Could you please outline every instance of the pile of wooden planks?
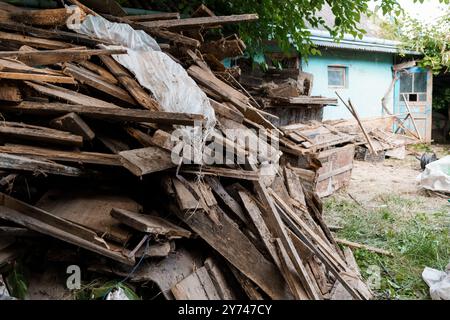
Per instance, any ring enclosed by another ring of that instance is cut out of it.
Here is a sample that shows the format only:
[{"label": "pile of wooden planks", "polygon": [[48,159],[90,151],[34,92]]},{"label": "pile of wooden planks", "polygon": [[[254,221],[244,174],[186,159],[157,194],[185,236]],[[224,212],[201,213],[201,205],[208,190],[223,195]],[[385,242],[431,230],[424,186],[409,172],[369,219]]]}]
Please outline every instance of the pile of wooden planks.
[{"label": "pile of wooden planks", "polygon": [[[123,50],[97,49],[104,40],[84,37],[63,29],[61,22],[63,11],[31,10],[4,5],[0,7],[8,18],[0,26],[2,36],[0,58],[1,99],[0,150],[0,239],[8,239],[0,249],[0,267],[4,267],[25,256],[34,263],[33,252],[38,253],[48,261],[78,265],[94,277],[99,274],[110,279],[125,279],[144,297],[150,281],[166,299],[334,299],[337,291],[351,299],[370,299],[370,291],[336,242],[322,218],[322,205],[316,193],[307,186],[314,178],[291,166],[275,146],[283,133],[258,106],[252,96],[229,76],[235,71],[224,67],[219,59],[241,54],[245,46],[237,36],[211,40],[207,30],[226,24],[258,19],[254,14],[223,17],[215,16],[207,7],[201,6],[191,18],[179,19],[179,15],[129,17],[103,15],[111,21],[124,22],[155,37],[166,53],[183,66],[207,96],[216,114],[217,125],[210,131],[203,148],[210,159],[218,159],[217,146],[225,150],[225,162],[210,162],[200,165],[173,161],[174,153],[184,161],[188,153],[178,151],[172,134],[179,126],[190,127],[206,119],[198,114],[164,112],[155,97],[159,92],[148,92],[113,56],[128,54]],[[83,6],[84,16],[97,13]],[[5,277],[10,269],[0,269]],[[247,141],[258,141],[257,148]],[[283,148],[291,153],[290,145]]]}]

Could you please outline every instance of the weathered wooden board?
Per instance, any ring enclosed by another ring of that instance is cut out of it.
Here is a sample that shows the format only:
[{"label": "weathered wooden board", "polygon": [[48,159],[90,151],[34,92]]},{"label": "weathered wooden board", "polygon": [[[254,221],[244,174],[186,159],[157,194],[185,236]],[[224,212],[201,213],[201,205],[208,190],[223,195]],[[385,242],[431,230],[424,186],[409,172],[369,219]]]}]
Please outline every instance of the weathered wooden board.
[{"label": "weathered wooden board", "polygon": [[120,160],[124,167],[137,176],[142,176],[147,174],[172,168],[176,166],[172,161],[170,153],[158,147],[146,147],[148,148],[137,149],[119,152]]},{"label": "weathered wooden board", "polygon": [[126,264],[130,265],[134,265],[134,258],[127,256],[126,252],[122,253],[121,252],[108,249],[107,244],[93,232],[69,221],[56,216],[39,208],[29,205],[4,194],[0,194],[0,218],[6,220],[11,221],[35,231],[42,233],[97,253]]},{"label": "weathered wooden board", "polygon": [[134,212],[127,210],[117,208],[113,208],[110,213],[112,217],[124,224],[136,230],[143,232],[157,235],[164,236],[170,239],[183,238],[183,237],[188,238],[191,236],[191,232],[168,221],[159,217],[146,214],[142,214]]},{"label": "weathered wooden board", "polygon": [[121,228],[120,223],[111,217],[110,212],[113,208],[119,208],[127,210],[138,211],[141,209],[140,205],[133,200],[126,196],[118,194],[117,192],[110,192],[94,189],[90,190],[72,189],[57,189],[48,191],[39,201],[36,206],[57,216],[71,221],[94,231],[100,236],[122,244],[126,242],[132,234],[128,229]]},{"label": "weathered wooden board", "polygon": [[221,298],[218,293],[205,267],[201,267],[193,272],[193,273],[179,282],[172,288],[172,292],[174,296],[178,300],[220,300]]},{"label": "weathered wooden board", "polygon": [[73,113],[69,113],[65,115],[52,120],[50,124],[53,128],[70,132],[76,135],[82,136],[84,139],[89,141],[94,139],[95,135],[94,131],[88,126],[84,120],[80,118],[77,114]]}]

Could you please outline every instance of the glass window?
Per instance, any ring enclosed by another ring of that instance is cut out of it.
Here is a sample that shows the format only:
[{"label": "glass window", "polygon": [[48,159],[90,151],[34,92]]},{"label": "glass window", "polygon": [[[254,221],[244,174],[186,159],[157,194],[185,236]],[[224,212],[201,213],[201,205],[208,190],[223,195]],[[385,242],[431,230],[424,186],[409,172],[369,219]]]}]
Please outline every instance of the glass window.
[{"label": "glass window", "polygon": [[414,91],[412,91],[418,93],[422,93],[426,92],[427,78],[427,73],[423,72],[419,72],[421,73],[415,73],[414,76]]},{"label": "glass window", "polygon": [[400,93],[408,93],[412,92],[412,77],[413,77],[411,73],[403,72],[400,75]]},{"label": "glass window", "polygon": [[329,87],[342,88],[348,87],[347,86],[347,67],[333,66],[329,66],[328,69],[328,83]]}]

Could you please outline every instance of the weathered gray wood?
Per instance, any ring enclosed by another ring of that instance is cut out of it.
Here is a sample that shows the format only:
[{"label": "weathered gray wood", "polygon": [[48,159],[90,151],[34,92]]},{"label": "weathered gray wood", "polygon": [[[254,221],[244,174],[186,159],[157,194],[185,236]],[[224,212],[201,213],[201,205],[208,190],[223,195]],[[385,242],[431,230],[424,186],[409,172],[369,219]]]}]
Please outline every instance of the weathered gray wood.
[{"label": "weathered gray wood", "polygon": [[165,170],[177,166],[172,161],[170,153],[158,147],[146,147],[148,148],[137,149],[119,152],[120,160],[124,167],[137,176],[142,176],[154,172]]},{"label": "weathered gray wood", "polygon": [[69,48],[73,46],[68,43],[60,41],[51,40],[29,36],[27,36],[20,34],[10,33],[4,32],[0,32],[0,40],[18,44],[27,45],[38,48],[51,49],[56,49]]},{"label": "weathered gray wood", "polygon": [[83,172],[79,169],[72,167],[62,165],[51,162],[27,158],[22,156],[0,153],[0,168],[3,169],[25,171],[29,171],[37,173],[40,172],[44,173],[60,175],[69,176],[80,176]]},{"label": "weathered gray wood", "polygon": [[94,131],[88,126],[84,120],[80,118],[77,114],[73,113],[69,113],[65,115],[52,120],[50,124],[53,128],[70,132],[76,135],[82,136],[86,140],[90,141],[94,139],[95,135]]},{"label": "weathered gray wood", "polygon": [[241,15],[217,16],[181,19],[161,20],[157,21],[141,22],[144,26],[156,28],[181,29],[203,27],[203,28],[233,23],[253,21],[259,18],[257,14],[243,14]]},{"label": "weathered gray wood", "polygon": [[196,233],[221,254],[225,258],[238,269],[263,289],[268,295],[274,299],[286,299],[290,297],[286,290],[286,283],[277,269],[276,266],[264,258],[250,241],[226,215],[219,216],[221,226],[216,224],[203,212],[198,211],[194,214],[190,213],[184,213],[178,210],[174,209],[175,213]]},{"label": "weathered gray wood", "polygon": [[65,114],[69,112],[73,112],[86,117],[114,121],[145,122],[167,124],[192,125],[203,121],[204,117],[198,114],[178,113],[129,109],[114,107],[100,107],[93,105],[65,104],[59,103],[41,103],[25,101],[17,105],[6,105],[0,104],[0,110],[4,111],[28,113],[31,114],[45,114],[52,115]]},{"label": "weathered gray wood", "polygon": [[112,166],[121,166],[121,163],[117,155],[101,153],[89,152],[67,151],[57,150],[31,146],[19,145],[7,145],[3,146],[0,146],[0,153],[22,156],[30,156],[34,158],[39,158],[43,160],[65,161],[70,162],[88,164],[96,164]]},{"label": "weathered gray wood", "polygon": [[52,75],[27,73],[13,72],[6,72],[0,71],[0,79],[15,80],[21,80],[40,81],[48,83],[53,83],[72,84],[76,84],[76,81],[72,77]]},{"label": "weathered gray wood", "polygon": [[220,266],[217,260],[210,257],[205,260],[205,267],[219,295],[221,300],[236,300],[237,297],[234,292],[232,287],[228,284],[223,268],[226,266]]},{"label": "weathered gray wood", "polygon": [[31,51],[0,51],[0,57],[4,58],[5,57],[17,59],[30,66],[50,65],[64,62],[88,60],[92,55],[100,55],[123,54],[127,51],[123,49],[116,49],[112,50],[106,49],[79,50],[75,49],[62,49],[60,50],[53,50]]},{"label": "weathered gray wood", "polygon": [[205,267],[201,267],[175,285],[172,289],[173,294],[177,300],[220,300],[221,298],[218,293]]},{"label": "weathered gray wood", "polygon": [[191,236],[191,232],[168,221],[164,219],[159,217],[146,214],[141,214],[127,210],[117,208],[113,208],[110,213],[112,217],[116,219],[122,223],[131,227],[132,228],[141,232],[164,236],[170,239],[183,238],[188,238]]},{"label": "weathered gray wood", "polygon": [[140,15],[133,15],[125,16],[124,18],[132,21],[139,22],[149,21],[160,20],[179,19],[180,17],[180,13],[178,12],[169,12],[165,13],[156,13]]},{"label": "weathered gray wood", "polygon": [[83,146],[83,140],[81,136],[71,134],[67,132],[38,126],[30,125],[14,122],[5,122],[0,123],[0,136],[19,139],[57,144],[72,146]]},{"label": "weathered gray wood", "polygon": [[81,68],[71,64],[66,64],[63,72],[79,81],[80,83],[88,85],[98,90],[106,93],[125,102],[129,104],[135,104],[136,102],[129,94],[129,93],[120,87],[113,84],[103,79],[99,76],[90,71]]},{"label": "weathered gray wood", "polygon": [[98,237],[95,233],[80,226],[58,217],[36,207],[27,204],[4,194],[0,194],[0,218],[6,220],[13,222],[26,227],[30,229],[50,236],[83,248],[97,253],[126,264],[130,265],[134,264],[134,259],[126,256],[126,254],[108,249],[104,241]]}]

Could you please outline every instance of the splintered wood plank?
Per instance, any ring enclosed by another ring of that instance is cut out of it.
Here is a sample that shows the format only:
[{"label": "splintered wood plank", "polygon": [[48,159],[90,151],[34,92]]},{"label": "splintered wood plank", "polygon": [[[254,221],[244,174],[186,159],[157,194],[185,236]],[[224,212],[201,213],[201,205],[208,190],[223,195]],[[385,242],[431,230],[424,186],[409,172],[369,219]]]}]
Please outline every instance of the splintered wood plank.
[{"label": "splintered wood plank", "polygon": [[57,118],[52,120],[50,123],[51,126],[56,129],[64,130],[83,137],[84,139],[89,141],[94,139],[95,134],[92,130],[77,114],[73,113],[68,113],[68,114]]},{"label": "splintered wood plank", "polygon": [[2,58],[4,59],[0,59],[0,70],[3,71],[13,72],[28,73],[40,74],[49,75],[60,76],[64,76],[61,71],[54,70],[47,68],[39,68],[31,67],[17,60],[16,60],[9,58]]},{"label": "splintered wood plank", "polygon": [[96,64],[89,61],[81,61],[77,63],[77,64],[96,74],[102,78],[102,80],[106,81],[112,84],[117,85],[119,82],[115,77],[114,75],[104,68]]},{"label": "splintered wood plank", "polygon": [[[57,8],[55,9],[26,10],[22,9],[10,14],[11,19],[15,21],[37,26],[54,27],[61,26],[65,26],[67,21],[73,12],[64,8]],[[85,17],[85,13],[81,11],[80,14],[81,14],[80,19],[82,19]]]},{"label": "splintered wood plank", "polygon": [[74,146],[83,146],[83,140],[81,136],[71,134],[67,132],[38,126],[30,125],[14,122],[9,122],[5,121],[5,122],[0,123],[0,136],[19,139],[57,144],[63,145]]},{"label": "splintered wood plank", "polygon": [[182,29],[202,27],[203,28],[216,26],[226,24],[252,21],[260,19],[257,14],[243,14],[241,15],[217,16],[205,17],[181,19],[161,20],[157,21],[141,22],[145,26],[155,28]]},{"label": "splintered wood plank", "polygon": [[163,242],[152,244],[147,245],[142,247],[137,251],[135,256],[138,258],[144,257],[145,258],[156,258],[167,257],[170,253],[175,251],[175,242],[173,241],[165,241],[167,242]]},{"label": "splintered wood plank", "polygon": [[176,284],[171,290],[173,294],[177,300],[219,300],[221,299],[207,271],[205,267],[201,267],[193,272],[193,273]]},{"label": "splintered wood plank", "polygon": [[115,251],[108,249],[108,245],[93,232],[83,227],[69,221],[56,216],[46,211],[22,202],[4,194],[0,194],[0,218],[9,221],[13,222],[35,231],[58,239],[97,253],[128,265],[134,265],[134,259],[127,256],[126,252]]},{"label": "splintered wood plank", "polygon": [[127,210],[117,208],[113,208],[110,213],[112,217],[116,219],[122,223],[131,227],[136,230],[147,233],[164,236],[170,239],[181,238],[183,237],[188,238],[191,236],[191,232],[172,223],[164,219],[159,217],[146,214],[141,214]]},{"label": "splintered wood plank", "polygon": [[16,85],[8,83],[9,82],[1,82],[0,80],[0,100],[12,102],[21,102],[22,100],[22,95],[19,89]]},{"label": "splintered wood plank", "polygon": [[88,106],[93,106],[109,108],[119,108],[115,105],[77,92],[71,90],[56,86],[48,84],[40,84],[28,81],[25,81],[26,84],[38,92],[52,97],[61,99],[65,100],[74,104],[78,104]]},{"label": "splintered wood plank", "polygon": [[0,110],[4,111],[25,113],[43,115],[41,114],[55,115],[73,112],[85,117],[115,121],[138,122],[144,122],[157,123],[171,125],[188,125],[192,126],[196,123],[200,123],[204,120],[204,116],[197,114],[177,113],[143,110],[127,109],[118,107],[113,105],[115,107],[99,107],[95,105],[64,104],[62,103],[45,103],[24,101],[18,105],[8,105],[0,104]]},{"label": "splintered wood plank", "polygon": [[167,13],[157,13],[141,15],[132,15],[126,16],[123,18],[136,22],[151,21],[158,20],[179,19],[180,17],[180,13],[178,12],[169,12]]},{"label": "splintered wood plank", "polygon": [[66,74],[74,78],[80,82],[80,83],[88,85],[98,90],[106,93],[112,96],[130,104],[136,104],[135,100],[129,95],[127,91],[109,82],[104,80],[92,72],[78,67],[74,65],[67,64],[63,71]]},{"label": "splintered wood plank", "polygon": [[2,169],[15,170],[36,172],[42,172],[50,174],[62,175],[67,176],[78,176],[82,175],[82,171],[76,168],[41,160],[32,159],[17,155],[13,155],[4,153],[0,153],[0,168]]},{"label": "splintered wood plank", "polygon": [[122,85],[139,104],[143,107],[147,109],[156,111],[161,109],[157,101],[147,93],[133,77],[131,77],[128,71],[111,57],[104,55],[99,57],[103,63],[118,80]]},{"label": "splintered wood plank", "polygon": [[300,203],[306,206],[305,196],[303,191],[303,187],[301,183],[299,178],[294,171],[286,167],[284,167],[284,174],[287,188],[291,197]]},{"label": "splintered wood plank", "polygon": [[210,257],[205,260],[205,266],[212,281],[219,295],[221,300],[236,300],[237,298],[232,288],[228,283],[225,275],[226,271],[224,270],[225,266],[220,265],[220,263],[215,259]]},{"label": "splintered wood plank", "polygon": [[8,145],[4,146],[0,146],[0,152],[2,153],[22,156],[30,156],[34,158],[39,158],[57,161],[63,161],[87,164],[95,164],[113,166],[121,166],[121,163],[117,155],[101,153],[89,152],[68,151],[56,150],[32,146],[18,145]]},{"label": "splintered wood plank", "polygon": [[247,237],[239,230],[238,226],[234,223],[225,215],[220,215],[220,225],[215,224],[203,211],[198,211],[194,213],[185,213],[174,209],[175,213],[196,233],[246,276],[256,283],[259,286],[273,299],[286,299],[290,297],[284,280],[275,265],[264,257]]},{"label": "splintered wood plank", "polygon": [[50,75],[42,74],[23,73],[15,72],[4,72],[0,71],[0,79],[19,80],[23,80],[38,81],[52,83],[75,84],[76,82],[73,77],[61,76]]},{"label": "splintered wood plank", "polygon": [[65,42],[33,37],[31,36],[27,36],[20,34],[9,33],[0,31],[0,40],[2,41],[32,46],[37,48],[50,49],[56,49],[69,48],[74,45]]},{"label": "splintered wood plank", "polygon": [[137,149],[119,152],[120,160],[124,167],[137,176],[142,176],[147,174],[164,170],[177,166],[173,162],[171,158],[171,154],[165,150],[158,147],[146,147],[148,148]]},{"label": "splintered wood plank", "polygon": [[172,182],[173,182],[173,186],[175,190],[176,197],[179,208],[184,212],[192,210],[203,210],[200,204],[200,203],[199,199],[196,199],[192,193],[186,188],[186,186],[177,179],[173,179]]},{"label": "splintered wood plank", "polygon": [[75,61],[86,60],[95,55],[100,55],[123,54],[127,51],[123,49],[116,49],[112,50],[106,49],[88,49],[84,50],[70,49],[59,49],[57,50],[27,51],[0,51],[0,57],[7,57],[17,59],[30,66],[49,65],[66,62]]},{"label": "splintered wood plank", "polygon": [[119,208],[127,210],[139,211],[142,207],[133,200],[126,196],[121,195],[117,192],[111,192],[93,189],[91,190],[81,190],[66,188],[65,189],[51,190],[46,193],[38,202],[36,206],[57,216],[78,224],[95,232],[101,237],[123,244],[126,243],[132,234],[130,231],[121,227],[119,222],[111,217],[110,212],[113,207]]}]

